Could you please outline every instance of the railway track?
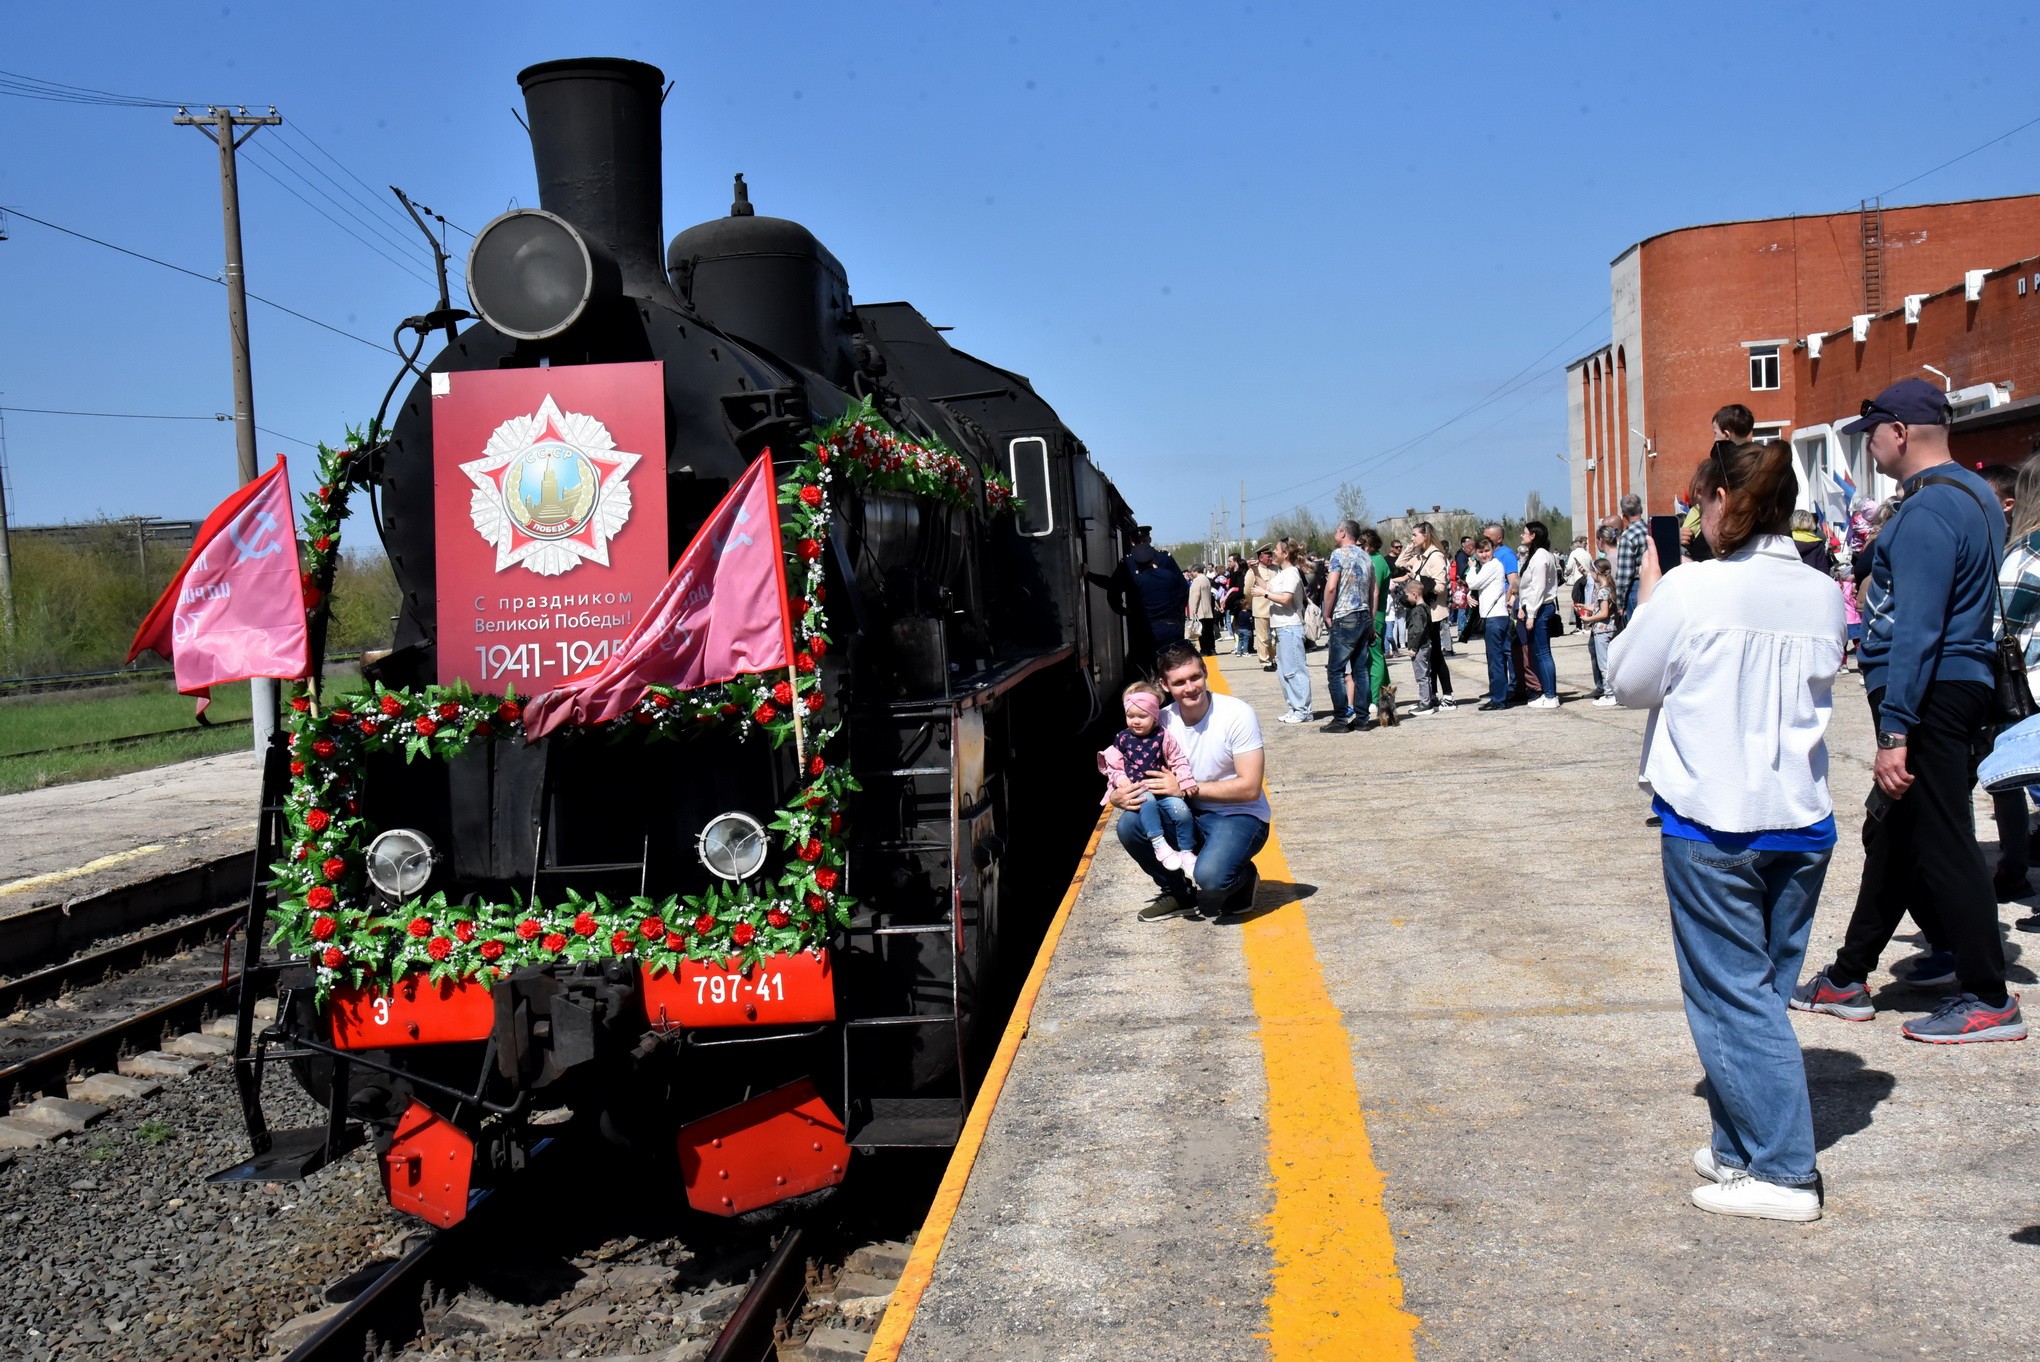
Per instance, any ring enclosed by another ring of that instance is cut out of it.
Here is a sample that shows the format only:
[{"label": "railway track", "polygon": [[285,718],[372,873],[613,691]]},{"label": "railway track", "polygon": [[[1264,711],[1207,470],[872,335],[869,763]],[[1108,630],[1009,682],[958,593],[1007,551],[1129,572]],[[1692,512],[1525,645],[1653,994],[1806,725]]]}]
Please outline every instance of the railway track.
[{"label": "railway track", "polygon": [[250,718],[242,717],[136,734],[124,735],[32,750],[0,753],[0,759],[15,759],[50,756],[77,752],[118,749],[160,739],[247,727],[251,722]]}]

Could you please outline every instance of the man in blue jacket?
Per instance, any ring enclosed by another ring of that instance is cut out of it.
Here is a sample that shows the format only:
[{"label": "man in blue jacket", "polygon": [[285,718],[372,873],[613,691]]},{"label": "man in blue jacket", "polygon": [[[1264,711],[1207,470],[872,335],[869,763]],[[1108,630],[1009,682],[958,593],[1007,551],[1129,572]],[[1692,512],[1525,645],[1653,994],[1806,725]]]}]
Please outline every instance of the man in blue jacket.
[{"label": "man in blue jacket", "polygon": [[1903,501],[1872,544],[1860,661],[1878,743],[1863,878],[1855,910],[1836,962],[1795,990],[1792,1007],[1866,1021],[1875,1013],[1865,982],[1904,913],[1911,910],[1935,949],[1900,981],[1922,987],[1958,981],[1959,992],[1929,1016],[1905,1023],[1901,1033],[1916,1040],[1942,1044],[2023,1039],[2027,1033],[2017,1001],[2006,993],[2004,955],[1991,880],[1973,830],[1971,796],[1993,696],[1997,575],[2006,526],[1999,499],[1980,476],[1951,462],[1948,443],[1949,404],[1939,387],[1908,378],[1864,403],[1861,418],[1841,429],[1866,434],[1876,468],[1902,483]]}]

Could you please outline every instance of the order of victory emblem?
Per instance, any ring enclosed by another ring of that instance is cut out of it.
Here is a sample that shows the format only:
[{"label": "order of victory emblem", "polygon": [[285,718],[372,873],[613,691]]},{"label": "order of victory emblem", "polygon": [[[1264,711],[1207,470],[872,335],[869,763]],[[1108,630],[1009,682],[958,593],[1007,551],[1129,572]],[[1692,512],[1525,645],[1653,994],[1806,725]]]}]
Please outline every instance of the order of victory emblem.
[{"label": "order of victory emblem", "polygon": [[475,485],[470,502],[471,522],[480,536],[496,548],[496,572],[518,565],[540,576],[560,576],[587,560],[609,565],[608,543],[628,521],[633,505],[627,476],[642,456],[618,450],[604,424],[590,415],[561,411],[549,394],[535,413],[506,420],[490,436],[481,459],[458,465]]}]

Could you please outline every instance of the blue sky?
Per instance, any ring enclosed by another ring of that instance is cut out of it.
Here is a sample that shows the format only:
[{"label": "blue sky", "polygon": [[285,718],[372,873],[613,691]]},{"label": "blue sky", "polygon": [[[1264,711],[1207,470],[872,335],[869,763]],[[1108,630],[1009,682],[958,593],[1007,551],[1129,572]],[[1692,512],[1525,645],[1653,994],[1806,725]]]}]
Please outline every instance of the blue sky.
[{"label": "blue sky", "polygon": [[[284,190],[284,183],[340,216],[283,168],[317,165],[359,196],[393,181],[468,230],[535,194],[514,76],[522,64],[564,56],[622,55],[657,63],[677,82],[666,105],[666,234],[727,209],[731,173],[744,171],[761,212],[803,220],[844,260],[858,299],[914,301],[962,347],[1030,376],[1164,539],[1199,537],[1222,500],[1236,532],[1241,480],[1252,525],[1355,477],[1378,513],[1439,503],[1501,513],[1535,490],[1564,503],[1562,363],[1606,338],[1607,261],[1639,237],[1694,222],[1850,207],[2040,115],[2040,97],[2016,59],[2035,39],[2020,5],[1939,5],[1928,32],[1917,8],[1893,4],[1485,5],[866,3],[861,4],[15,5],[0,16],[0,69],[124,94],[277,106],[289,126],[257,134],[242,180],[250,288],[369,339],[432,302],[425,258],[391,219],[310,178],[398,239],[342,219],[416,274],[373,252]],[[0,405],[202,416],[231,409],[223,290],[11,218],[0,259]],[[0,98],[0,203],[212,275],[222,248],[213,147],[166,112]],[[233,440],[227,425],[7,414],[12,514],[18,524],[122,514],[200,515],[233,485]],[[252,313],[258,423],[282,436],[328,440],[371,414],[395,363],[372,348],[259,306]],[[2034,190],[2040,125],[1896,190],[1894,203]],[[303,447],[265,434],[262,455]]]}]

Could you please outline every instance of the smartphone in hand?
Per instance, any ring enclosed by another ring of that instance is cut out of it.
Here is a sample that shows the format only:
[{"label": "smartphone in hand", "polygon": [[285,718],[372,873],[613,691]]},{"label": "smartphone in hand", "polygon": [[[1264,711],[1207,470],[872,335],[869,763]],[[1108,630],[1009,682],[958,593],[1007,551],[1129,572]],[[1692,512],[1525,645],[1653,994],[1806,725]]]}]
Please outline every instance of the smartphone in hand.
[{"label": "smartphone in hand", "polygon": [[1654,515],[1649,518],[1649,533],[1657,552],[1660,571],[1668,571],[1682,562],[1682,548],[1680,538],[1681,517],[1673,515]]}]

